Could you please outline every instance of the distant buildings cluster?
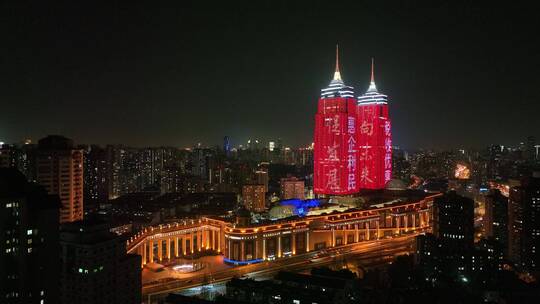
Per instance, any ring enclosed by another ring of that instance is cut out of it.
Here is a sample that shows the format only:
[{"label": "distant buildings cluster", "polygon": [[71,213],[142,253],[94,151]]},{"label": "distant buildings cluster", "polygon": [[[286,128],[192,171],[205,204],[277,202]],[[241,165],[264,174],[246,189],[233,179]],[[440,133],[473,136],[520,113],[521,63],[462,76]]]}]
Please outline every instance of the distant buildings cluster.
[{"label": "distant buildings cluster", "polygon": [[[191,148],[157,147],[137,148],[120,145],[76,145],[71,139],[54,135],[41,139],[36,146],[28,141],[21,145],[0,145],[0,299],[10,303],[141,303],[141,266],[207,252],[223,253],[225,263],[240,265],[274,260],[359,242],[427,232],[417,237],[413,263],[389,267],[395,279],[401,270],[406,279],[392,282],[391,287],[410,288],[404,293],[431,290],[425,288],[462,287],[471,284],[485,292],[507,281],[510,272],[524,282],[539,280],[540,208],[540,147],[531,136],[516,147],[494,145],[482,150],[408,151],[393,147],[387,97],[376,89],[373,71],[368,91],[355,99],[353,88],[343,83],[336,55],[336,70],[329,86],[321,91],[315,122],[314,145],[296,149],[285,147],[281,139],[264,143],[256,138],[234,148],[229,136],[224,137],[222,146],[204,147],[199,144]],[[360,303],[359,299],[374,296],[354,277],[343,278],[332,272],[304,275],[282,272],[272,280],[262,282],[234,279],[229,283],[221,303]],[[188,303],[184,297],[170,296],[165,303]],[[373,304],[386,297],[379,294]]]},{"label": "distant buildings cluster", "polygon": [[[51,187],[44,187],[27,181],[24,175],[12,168],[0,168],[0,247],[0,296],[3,303],[141,303],[141,281],[140,256],[127,254],[125,239],[109,231],[109,224],[74,218],[67,219],[63,214],[65,199]],[[70,164],[66,168],[71,168],[70,152],[66,159],[59,161]],[[62,165],[57,174],[62,175]]]},{"label": "distant buildings cluster", "polygon": [[433,234],[418,237],[417,248],[417,259],[426,278],[434,282],[438,280],[452,280],[466,283],[473,281],[479,285],[493,287],[500,283],[500,272],[510,270],[522,277],[526,282],[540,278],[540,256],[537,248],[540,241],[540,224],[538,220],[540,216],[540,172],[536,171],[521,180],[519,184],[510,188],[509,195],[505,196],[497,189],[490,190],[485,196],[485,203],[483,215],[478,217],[476,204],[474,200],[452,191],[434,201],[433,216]]}]

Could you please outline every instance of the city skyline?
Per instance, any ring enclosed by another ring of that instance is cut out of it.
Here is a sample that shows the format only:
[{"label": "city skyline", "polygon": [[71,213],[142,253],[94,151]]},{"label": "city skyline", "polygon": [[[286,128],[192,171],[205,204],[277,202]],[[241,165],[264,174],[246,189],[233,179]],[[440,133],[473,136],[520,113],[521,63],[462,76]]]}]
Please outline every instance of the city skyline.
[{"label": "city skyline", "polygon": [[0,49],[0,294],[1,303],[154,304],[214,304],[511,303],[540,303],[540,138],[537,115],[540,111],[540,79],[535,68],[540,62],[540,46],[535,40],[540,23],[535,10],[515,5],[485,6],[476,2],[412,1],[360,1],[352,3],[293,1],[200,3],[183,1],[164,6],[153,2],[57,3],[16,1],[0,5],[0,32],[5,47]]},{"label": "city skyline", "polygon": [[[34,142],[49,134],[63,134],[81,143],[118,143],[135,146],[190,146],[199,142],[209,145],[220,144],[224,135],[230,136],[234,144],[258,137],[262,139],[281,138],[292,146],[304,146],[313,142],[315,103],[319,88],[327,84],[333,69],[334,44],[341,45],[342,76],[360,92],[369,86],[370,57],[375,57],[378,86],[394,101],[391,113],[397,131],[394,135],[394,145],[406,148],[482,147],[494,143],[509,145],[525,135],[540,137],[534,123],[534,114],[538,112],[538,92],[534,91],[539,79],[529,67],[539,61],[536,45],[529,38],[536,23],[527,10],[486,8],[473,4],[458,6],[436,3],[429,5],[396,4],[392,7],[376,4],[362,4],[335,17],[336,8],[321,6],[247,6],[241,10],[215,8],[211,9],[190,5],[165,10],[143,5],[124,7],[120,5],[90,6],[77,10],[69,6],[30,6],[20,3],[4,12],[6,47],[1,53],[4,76],[0,91],[4,114],[0,124],[0,140],[9,143],[31,138]],[[384,27],[378,26],[378,20],[384,20]],[[508,99],[515,107],[507,107]]]}]

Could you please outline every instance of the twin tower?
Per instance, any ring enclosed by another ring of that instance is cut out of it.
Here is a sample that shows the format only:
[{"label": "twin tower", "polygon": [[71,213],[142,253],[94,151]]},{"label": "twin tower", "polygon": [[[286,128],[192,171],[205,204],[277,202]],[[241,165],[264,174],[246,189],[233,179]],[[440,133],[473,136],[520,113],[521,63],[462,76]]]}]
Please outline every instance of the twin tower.
[{"label": "twin tower", "polygon": [[388,113],[387,96],[378,92],[374,80],[374,67],[372,61],[371,74],[371,81],[366,93],[355,98],[353,87],[347,86],[343,81],[340,74],[338,49],[336,47],[336,69],[332,80],[327,88],[322,89],[315,121],[314,150],[314,190],[315,194],[334,195],[347,195],[359,192],[362,189],[382,189],[392,176],[391,122]]}]

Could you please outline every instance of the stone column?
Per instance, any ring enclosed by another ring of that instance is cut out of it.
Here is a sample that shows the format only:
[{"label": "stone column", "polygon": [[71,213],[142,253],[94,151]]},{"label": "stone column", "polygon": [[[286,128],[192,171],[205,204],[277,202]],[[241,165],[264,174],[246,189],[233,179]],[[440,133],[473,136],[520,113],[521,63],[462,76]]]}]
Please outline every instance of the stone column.
[{"label": "stone column", "polygon": [[295,255],[296,253],[296,236],[294,232],[292,232],[291,235],[291,247],[292,255]]},{"label": "stone column", "polygon": [[149,263],[153,263],[154,257],[154,243],[151,239],[149,242]]},{"label": "stone column", "polygon": [[177,237],[175,237],[175,257],[179,257],[179,240],[181,240]]},{"label": "stone column", "polygon": [[143,252],[142,256],[143,266],[147,263],[147,244],[145,241],[142,245]]},{"label": "stone column", "polygon": [[221,247],[221,235],[220,231],[216,231],[216,235],[218,243],[216,244],[218,244],[217,247],[218,252],[221,252],[222,248]]},{"label": "stone column", "polygon": [[163,250],[162,241],[161,239],[157,241],[158,247],[158,258],[160,262],[161,262],[163,258],[163,255],[162,248]]},{"label": "stone column", "polygon": [[201,250],[206,250],[206,237],[205,232],[207,231],[203,230],[201,232]]},{"label": "stone column", "polygon": [[171,239],[169,238],[167,238],[166,241],[166,251],[167,259],[169,259],[170,261],[171,256],[170,247],[170,243]]},{"label": "stone column", "polygon": [[228,258],[231,259],[231,240],[229,239],[227,240],[228,248]]},{"label": "stone column", "polygon": [[202,242],[202,231],[197,231],[197,251],[201,251],[203,247]]},{"label": "stone column", "polygon": [[259,244],[259,239],[258,237],[253,241],[254,245],[254,259],[258,259],[259,258],[258,254],[259,252],[258,248]]},{"label": "stone column", "polygon": [[306,252],[309,252],[310,250],[310,243],[309,236],[310,234],[308,230],[306,233]]},{"label": "stone column", "polygon": [[195,237],[193,236],[195,235],[192,231],[190,234],[190,252],[191,254],[194,253],[194,241]]},{"label": "stone column", "polygon": [[277,241],[278,245],[277,256],[279,259],[282,255],[281,250],[281,235],[282,234],[278,235],[278,243]]},{"label": "stone column", "polygon": [[266,260],[266,240],[263,235],[262,246],[262,259],[265,260]]},{"label": "stone column", "polygon": [[365,240],[370,240],[370,226],[369,221],[366,221],[365,224]]},{"label": "stone column", "polygon": [[405,214],[404,219],[405,232],[406,230],[407,232],[409,227],[408,226],[409,223],[408,222],[408,214]]},{"label": "stone column", "polygon": [[245,253],[245,242],[243,239],[241,242],[241,246],[240,259],[241,261],[245,261],[246,260]]}]

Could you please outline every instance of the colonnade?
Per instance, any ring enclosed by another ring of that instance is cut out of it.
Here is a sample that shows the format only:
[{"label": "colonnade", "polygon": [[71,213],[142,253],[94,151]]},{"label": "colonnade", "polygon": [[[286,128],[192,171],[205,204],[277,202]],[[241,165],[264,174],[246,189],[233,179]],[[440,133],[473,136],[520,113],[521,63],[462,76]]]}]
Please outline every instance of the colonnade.
[{"label": "colonnade", "polygon": [[364,218],[335,218],[326,220],[323,226],[316,228],[305,226],[301,229],[290,227],[262,231],[227,231],[224,236],[225,242],[224,254],[227,262],[238,264],[249,263],[275,259],[329,247],[333,247],[388,237],[394,237],[412,231],[429,228],[429,209],[408,211],[403,210],[368,216]]},{"label": "colonnade", "polygon": [[222,252],[222,243],[220,229],[216,227],[201,225],[202,226],[165,233],[157,233],[148,235],[134,248],[131,251],[141,255],[143,266],[149,263],[155,262],[159,263],[184,256],[188,256],[203,251],[210,250],[218,252]]},{"label": "colonnade", "polygon": [[225,234],[225,253],[226,261],[233,263],[244,263],[265,260],[272,260],[278,258],[295,255],[299,253],[310,252],[309,242],[311,233],[307,227],[301,229],[287,229],[279,231],[274,231],[266,233],[262,232],[249,235],[241,235]]},{"label": "colonnade", "polygon": [[330,246],[333,247],[362,241],[366,241],[383,238],[383,237],[400,235],[407,232],[430,227],[430,214],[428,209],[421,211],[398,213],[390,214],[382,218],[360,220],[354,223],[345,223],[343,224],[337,223],[330,225]]},{"label": "colonnade", "polygon": [[424,201],[416,203],[365,210],[357,210],[329,215],[321,214],[290,221],[282,221],[260,225],[239,226],[233,223],[211,218],[202,218],[198,220],[186,220],[182,223],[162,225],[145,229],[132,237],[127,243],[129,253],[139,253],[142,257],[142,265],[153,262],[165,263],[173,259],[198,253],[207,250],[211,250],[223,253],[225,262],[241,264],[271,260],[326,248],[396,236],[413,231],[428,231],[431,226],[431,205]]}]

